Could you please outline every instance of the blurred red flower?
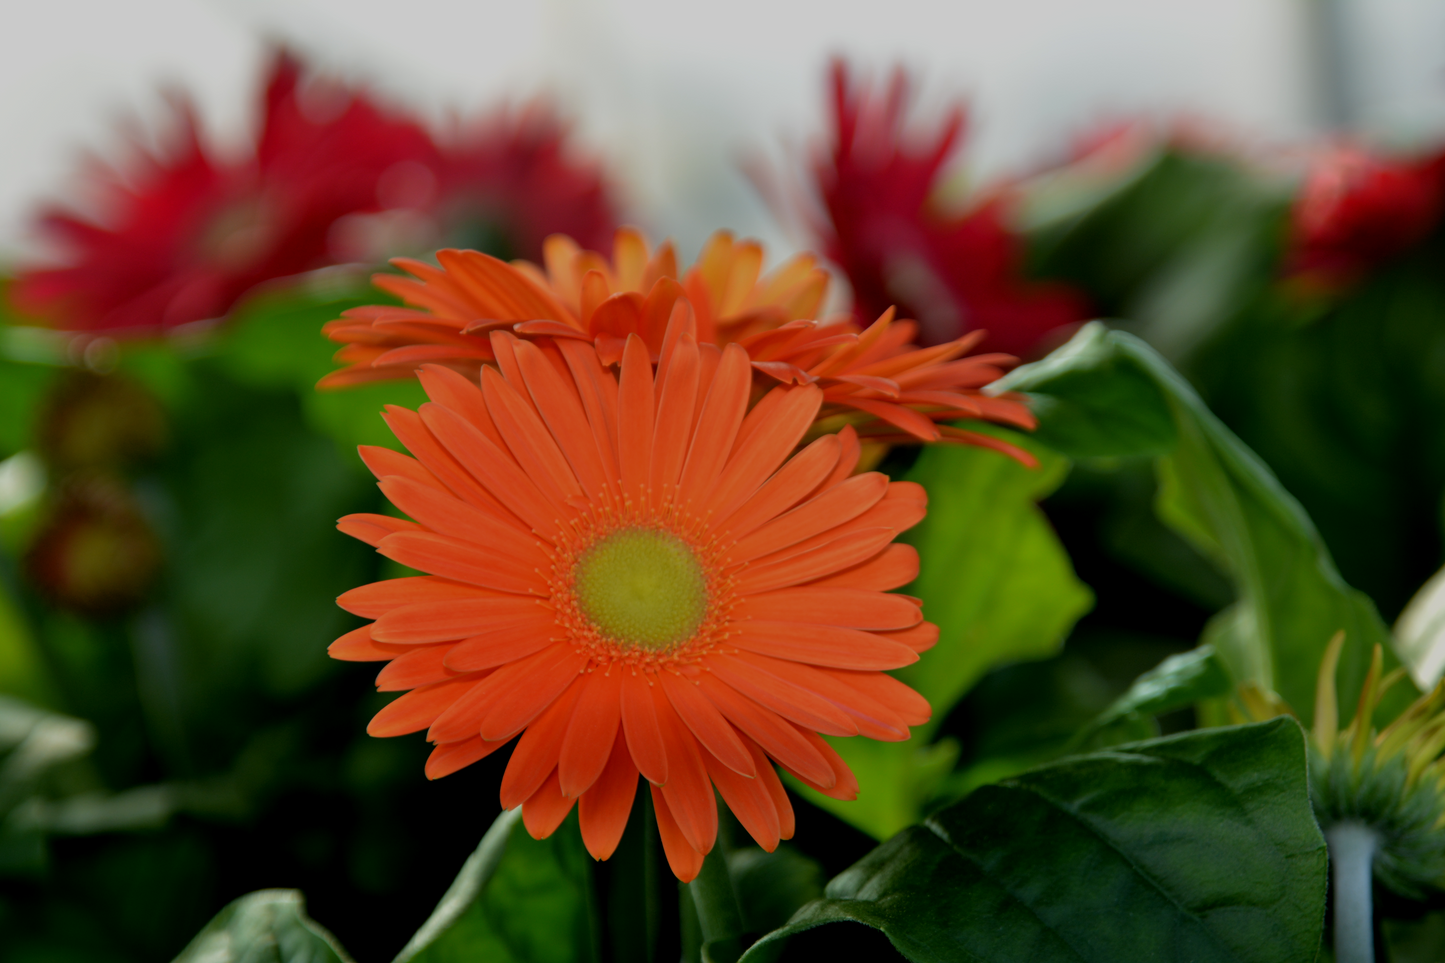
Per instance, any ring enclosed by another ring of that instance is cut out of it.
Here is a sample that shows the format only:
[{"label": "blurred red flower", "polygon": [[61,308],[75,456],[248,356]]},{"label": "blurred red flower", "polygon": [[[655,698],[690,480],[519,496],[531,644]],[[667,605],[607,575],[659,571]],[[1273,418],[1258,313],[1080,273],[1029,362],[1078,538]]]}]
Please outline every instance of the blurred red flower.
[{"label": "blurred red flower", "polygon": [[829,221],[817,227],[824,253],[844,270],[854,290],[854,313],[865,323],[895,304],[900,316],[917,319],[922,344],[939,344],[980,328],[989,332],[985,348],[1027,357],[1035,352],[1051,331],[1057,337],[1087,316],[1083,296],[1060,284],[1029,281],[1022,276],[1023,244],[1007,223],[1008,199],[1001,191],[991,194],[961,216],[941,211],[933,201],[947,164],[961,145],[966,117],[961,105],[951,108],[929,134],[908,141],[903,130],[909,95],[907,74],[899,68],[882,91],[853,88],[845,63],[835,62],[832,75],[834,140],[830,151],[815,164],[815,175]]},{"label": "blurred red flower", "polygon": [[201,144],[190,104],[180,102],[172,146],[152,153],[138,148],[135,162],[102,170],[103,215],[94,217],[53,209],[43,215],[40,232],[59,247],[61,264],[22,272],[12,292],[18,307],[61,329],[124,336],[142,335],[224,315],[241,295],[260,282],[347,260],[368,260],[437,247],[451,232],[472,233],[485,222],[509,252],[539,257],[543,236],[564,229],[605,242],[614,228],[612,206],[596,165],[570,161],[564,150],[565,127],[543,104],[475,125],[453,144],[439,145],[419,120],[379,106],[363,91],[311,76],[286,52],[277,53],[267,82],[262,121],[253,155],[234,163],[217,159]]},{"label": "blurred red flower", "polygon": [[1423,241],[1440,222],[1445,210],[1445,151],[1406,160],[1388,160],[1353,146],[1339,146],[1321,155],[1308,174],[1293,209],[1291,247],[1286,260],[1288,274],[1306,284],[1336,291]]}]

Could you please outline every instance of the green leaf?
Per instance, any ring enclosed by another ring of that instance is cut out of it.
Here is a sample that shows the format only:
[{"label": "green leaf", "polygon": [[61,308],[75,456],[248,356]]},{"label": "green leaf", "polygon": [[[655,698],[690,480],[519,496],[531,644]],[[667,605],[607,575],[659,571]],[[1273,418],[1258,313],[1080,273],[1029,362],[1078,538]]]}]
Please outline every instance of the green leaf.
[{"label": "green leaf", "polygon": [[1192,705],[1204,699],[1229,695],[1233,684],[1211,646],[1205,645],[1189,652],[1170,656],[1153,669],[1139,676],[1130,688],[1093,721],[1080,736],[1081,741],[1099,730],[1127,719],[1152,716]]},{"label": "green leaf", "polygon": [[926,697],[934,709],[933,719],[919,733],[925,736],[937,728],[952,707],[986,671],[1002,663],[1044,658],[1056,652],[1075,621],[1092,607],[1093,593],[1076,578],[1068,556],[1036,503],[1063,483],[1069,462],[1027,438],[1008,437],[1039,457],[1040,467],[1033,470],[993,451],[970,446],[933,446],[925,449],[908,477],[928,489],[928,517],[905,537],[920,552],[921,574],[907,591],[925,600],[925,616],[940,627],[940,642],[919,661],[894,673]]},{"label": "green leaf", "polygon": [[[777,960],[792,936],[825,923],[855,922],[881,930],[908,959],[922,963],[950,961],[1108,963],[1130,960],[1236,963],[1310,963],[1320,946],[1326,886],[1326,849],[1309,804],[1304,735],[1293,720],[1283,718],[1253,725],[1197,731],[1059,761],[997,786],[987,786],[889,841],[829,884],[826,898],[804,907],[787,925],[752,946],[744,963]],[[797,958],[806,958],[806,936],[795,947]]]},{"label": "green leaf", "polygon": [[499,815],[432,914],[397,957],[395,963],[446,963],[483,960],[493,963],[568,963],[597,959],[597,936],[591,901],[591,858],[583,850],[574,812],[549,839],[533,840],[522,826],[520,809]]},{"label": "green leaf", "polygon": [[[998,389],[1028,392],[1038,400],[1040,435],[1073,456],[1137,454],[1137,412],[1114,412],[1086,397],[1114,377],[1153,384],[1153,399],[1140,390],[1137,403],[1151,405],[1173,422],[1177,443],[1156,460],[1160,489],[1155,507],[1162,519],[1209,557],[1233,582],[1238,602],[1218,615],[1204,635],[1236,681],[1248,681],[1279,694],[1305,719],[1312,718],[1316,676],[1326,643],[1336,630],[1345,629],[1348,641],[1340,665],[1341,701],[1352,701],[1364,677],[1374,643],[1389,645],[1390,637],[1371,600],[1344,583],[1311,521],[1273,473],[1207,409],[1192,388],[1147,344],[1123,332],[1112,332],[1097,322],[1084,327],[1072,341],[1042,361],[1019,369],[998,383]],[[1073,448],[1068,440],[1077,428],[1067,420],[1054,424],[1055,411],[1075,412],[1086,424],[1077,430],[1085,445]],[[1118,432],[1117,451],[1102,443]],[[1391,695],[1398,701],[1411,698],[1403,689]]]},{"label": "green leaf", "polygon": [[175,959],[174,963],[351,963],[351,959],[332,935],[305,914],[303,896],[296,890],[272,889],[253,892],[230,903],[207,925]]}]

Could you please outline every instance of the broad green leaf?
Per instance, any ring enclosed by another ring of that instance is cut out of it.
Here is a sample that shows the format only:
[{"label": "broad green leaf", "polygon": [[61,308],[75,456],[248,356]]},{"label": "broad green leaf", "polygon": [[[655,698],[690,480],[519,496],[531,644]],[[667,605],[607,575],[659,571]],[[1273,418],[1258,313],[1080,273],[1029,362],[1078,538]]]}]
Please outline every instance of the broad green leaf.
[{"label": "broad green leaf", "polygon": [[591,902],[591,859],[582,847],[574,813],[548,840],[533,840],[522,825],[520,809],[499,815],[431,916],[397,957],[395,963],[460,963],[483,960],[493,963],[577,963],[597,958],[597,937]]},{"label": "broad green leaf", "polygon": [[305,914],[303,896],[296,890],[273,889],[253,892],[232,902],[215,917],[176,958],[174,963],[351,963],[351,959],[332,935]]},{"label": "broad green leaf", "polygon": [[[1075,621],[1092,606],[1092,592],[1075,577],[1069,558],[1036,503],[1059,486],[1067,473],[1068,461],[1030,439],[1008,434],[1009,441],[1026,447],[1040,459],[1040,467],[1032,470],[996,452],[967,446],[936,446],[924,449],[908,478],[925,486],[929,497],[928,517],[904,537],[920,551],[920,576],[906,591],[924,599],[924,616],[940,626],[940,641],[916,663],[893,673],[927,698],[934,710],[930,723],[914,730],[913,738],[903,743],[881,743],[859,738],[829,740],[858,776],[862,789],[856,802],[841,802],[795,784],[811,801],[881,840],[920,819],[958,757],[958,745],[950,740],[934,745],[925,744],[953,706],[983,674],[1000,664],[1044,658],[1056,652]],[[1003,435],[990,426],[977,429]]]},{"label": "broad green leaf", "polygon": [[[904,956],[919,963],[967,960],[994,963],[1115,963],[1126,960],[1202,963],[1308,963],[1316,959],[1321,937],[1326,886],[1327,852],[1309,803],[1304,735],[1293,720],[1283,718],[1253,725],[1203,730],[1062,760],[974,794],[892,839],[828,884],[826,898],[806,906],[784,927],[752,946],[744,963],[761,963],[782,957],[788,938],[822,924],[854,922],[881,930]],[[806,958],[806,935],[794,949],[796,958]]]},{"label": "broad green leaf", "polygon": [[[1039,399],[1040,434],[1065,454],[1076,457],[1136,454],[1137,412],[1117,415],[1089,401],[1088,394],[1114,377],[1151,383],[1156,391],[1152,401],[1141,390],[1137,403],[1155,406],[1173,422],[1178,441],[1156,460],[1161,485],[1156,507],[1162,519],[1209,557],[1233,581],[1238,601],[1216,617],[1204,635],[1236,681],[1249,681],[1280,694],[1306,720],[1312,718],[1316,676],[1326,643],[1336,630],[1345,629],[1348,641],[1340,666],[1341,699],[1352,700],[1364,677],[1373,644],[1389,644],[1390,636],[1370,600],[1344,583],[1312,523],[1296,501],[1280,486],[1273,473],[1206,408],[1194,391],[1154,350],[1133,336],[1093,323],[1081,330],[1071,342],[1042,361],[1019,369],[997,384],[1000,390],[1025,391]],[[1069,423],[1053,424],[1054,411],[1086,412],[1090,419],[1081,448],[1072,447]],[[1099,443],[1118,427],[1119,451],[1110,451]]]}]

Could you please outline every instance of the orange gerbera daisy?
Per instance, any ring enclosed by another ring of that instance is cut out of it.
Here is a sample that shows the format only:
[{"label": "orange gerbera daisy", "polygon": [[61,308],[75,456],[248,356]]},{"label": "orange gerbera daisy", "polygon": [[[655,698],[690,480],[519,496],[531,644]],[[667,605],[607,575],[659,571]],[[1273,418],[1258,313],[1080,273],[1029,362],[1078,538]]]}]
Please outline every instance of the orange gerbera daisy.
[{"label": "orange gerbera daisy", "polygon": [[435,779],[484,758],[518,736],[500,788],[503,807],[521,806],[529,833],[545,838],[577,803],[582,837],[594,858],[608,858],[621,838],[641,775],[648,781],[667,858],[680,880],[696,877],[718,830],[714,788],[761,846],[769,850],[793,833],[794,814],[772,763],[836,799],[856,796],[857,779],[820,734],[902,740],[931,714],[926,700],[882,671],[914,662],[938,635],[913,598],[888,592],[916,577],[917,553],[892,539],[926,513],[922,488],[875,473],[853,475],[860,448],[852,431],[821,437],[794,454],[824,400],[816,385],[778,385],[749,408],[752,384],[748,354],[741,347],[698,344],[695,322],[685,307],[672,315],[655,373],[644,339],[629,334],[616,376],[589,342],[571,338],[523,340],[504,330],[488,334],[495,365],[481,369],[480,385],[441,365],[426,365],[419,376],[431,400],[416,412],[392,406],[385,418],[414,457],[377,447],[361,450],[386,495],[413,520],[376,515],[348,515],[338,526],[394,560],[429,574],[368,584],[339,597],[344,609],[375,621],[338,639],[329,649],[336,659],[390,661],[377,680],[381,690],[410,690],[377,714],[367,730],[378,737],[425,731],[435,747],[425,769]]},{"label": "orange gerbera daisy", "polygon": [[474,377],[483,365],[497,363],[489,333],[505,327],[522,336],[592,341],[604,365],[618,364],[626,337],[636,334],[656,361],[673,308],[684,299],[693,311],[699,341],[721,347],[735,342],[747,350],[760,391],[778,383],[817,384],[825,391],[822,415],[832,430],[851,422],[866,439],[884,443],[948,439],[993,447],[1031,464],[1028,453],[991,437],[936,423],[967,416],[1030,429],[1036,422],[1023,401],[1015,396],[988,397],[980,391],[1017,360],[1001,353],[962,358],[986,334],[980,331],[925,350],[913,344],[918,329],[914,321],[894,321],[891,309],[862,332],[851,320],[814,321],[826,295],[828,276],[810,255],[801,255],[763,276],[763,250],[756,242],[737,242],[725,231],[712,236],[695,265],[680,277],[671,243],[652,250],[639,232],[624,228],[615,235],[613,260],[580,248],[566,236],[554,235],[545,243],[545,270],[521,261],[509,264],[475,251],[438,251],[439,268],[405,258],[392,262],[413,276],[376,275],[375,284],[410,305],[356,307],[325,327],[328,337],[345,344],[336,357],[349,365],[321,380],[321,388],[413,376],[418,363],[440,363]]}]

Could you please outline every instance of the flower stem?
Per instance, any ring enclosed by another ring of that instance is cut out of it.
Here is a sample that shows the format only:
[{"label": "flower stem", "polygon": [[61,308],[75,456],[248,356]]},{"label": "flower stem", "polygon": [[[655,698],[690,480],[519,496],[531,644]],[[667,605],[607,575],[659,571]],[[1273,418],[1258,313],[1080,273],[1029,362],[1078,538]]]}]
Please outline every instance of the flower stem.
[{"label": "flower stem", "polygon": [[720,841],[706,857],[700,873],[688,886],[701,927],[703,940],[702,955],[704,963],[734,963],[742,954],[743,926],[740,909],[727,863],[724,848]]},{"label": "flower stem", "polygon": [[1378,835],[1370,826],[1354,821],[1343,821],[1330,827],[1326,835],[1331,864],[1334,919],[1334,947],[1336,963],[1374,963],[1374,935],[1372,901],[1372,865],[1379,841]]}]

